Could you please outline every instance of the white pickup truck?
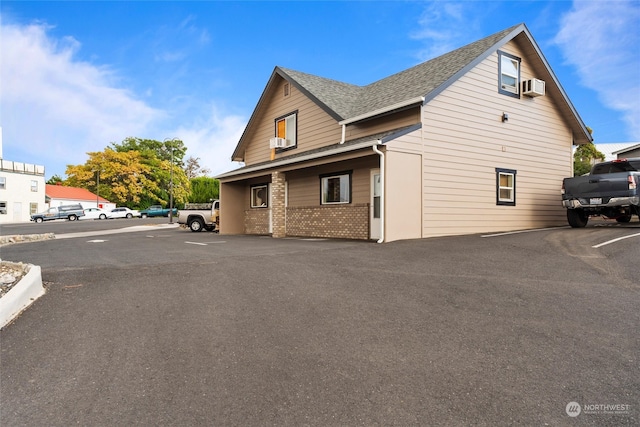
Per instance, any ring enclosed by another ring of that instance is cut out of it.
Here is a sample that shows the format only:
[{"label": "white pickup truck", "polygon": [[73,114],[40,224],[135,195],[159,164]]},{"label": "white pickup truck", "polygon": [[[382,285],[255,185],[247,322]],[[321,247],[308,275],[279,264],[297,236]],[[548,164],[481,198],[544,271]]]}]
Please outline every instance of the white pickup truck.
[{"label": "white pickup truck", "polygon": [[199,232],[203,230],[218,232],[219,226],[219,212],[220,204],[219,200],[213,200],[212,203],[203,204],[191,203],[187,203],[184,209],[179,209],[178,224],[186,226],[193,232]]}]

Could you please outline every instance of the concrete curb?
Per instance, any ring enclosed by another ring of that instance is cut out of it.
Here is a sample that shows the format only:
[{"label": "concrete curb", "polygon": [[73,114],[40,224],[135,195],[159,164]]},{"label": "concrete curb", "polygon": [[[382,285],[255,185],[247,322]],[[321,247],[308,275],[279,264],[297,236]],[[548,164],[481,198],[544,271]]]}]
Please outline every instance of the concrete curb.
[{"label": "concrete curb", "polygon": [[26,267],[29,268],[28,273],[0,299],[0,329],[8,324],[40,297],[45,294],[46,291],[42,283],[41,272],[41,267],[30,264]]},{"label": "concrete curb", "polygon": [[15,235],[0,236],[0,246],[16,243],[20,243],[53,239],[55,239],[55,233],[46,233],[44,234]]}]

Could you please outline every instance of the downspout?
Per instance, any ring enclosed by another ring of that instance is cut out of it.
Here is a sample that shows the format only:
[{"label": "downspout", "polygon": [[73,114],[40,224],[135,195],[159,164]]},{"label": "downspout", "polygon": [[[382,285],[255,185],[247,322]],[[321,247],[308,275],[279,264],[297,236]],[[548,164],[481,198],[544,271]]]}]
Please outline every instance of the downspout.
[{"label": "downspout", "polygon": [[374,152],[380,156],[380,229],[380,237],[377,243],[383,243],[385,237],[384,233],[385,227],[385,186],[385,160],[384,153],[378,149],[378,145],[383,144],[379,139],[376,145],[372,146]]},{"label": "downspout", "polygon": [[340,144],[344,144],[345,143],[346,135],[346,124],[343,124],[342,127],[342,135],[341,139]]}]

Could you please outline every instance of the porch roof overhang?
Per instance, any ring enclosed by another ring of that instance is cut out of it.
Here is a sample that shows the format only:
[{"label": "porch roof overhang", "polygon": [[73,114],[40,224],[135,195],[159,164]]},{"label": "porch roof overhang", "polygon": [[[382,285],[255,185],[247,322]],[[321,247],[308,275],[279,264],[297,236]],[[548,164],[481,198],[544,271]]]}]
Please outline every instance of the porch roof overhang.
[{"label": "porch roof overhang", "polygon": [[278,169],[327,157],[331,157],[364,149],[377,145],[383,144],[398,137],[419,129],[421,128],[421,123],[357,139],[340,144],[338,143],[317,149],[271,161],[264,162],[253,165],[243,167],[215,176],[216,179],[223,180],[232,180],[236,178],[242,179],[246,175]]}]

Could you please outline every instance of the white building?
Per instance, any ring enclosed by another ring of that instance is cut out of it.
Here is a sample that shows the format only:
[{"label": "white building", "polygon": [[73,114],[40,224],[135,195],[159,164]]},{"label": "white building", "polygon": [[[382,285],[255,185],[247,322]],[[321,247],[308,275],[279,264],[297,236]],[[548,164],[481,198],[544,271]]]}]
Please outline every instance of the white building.
[{"label": "white building", "polygon": [[45,209],[45,183],[44,176],[45,170],[44,166],[5,160],[0,156],[0,224],[18,222],[30,221],[30,215]]}]

